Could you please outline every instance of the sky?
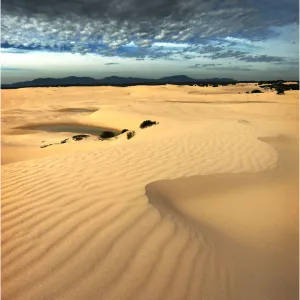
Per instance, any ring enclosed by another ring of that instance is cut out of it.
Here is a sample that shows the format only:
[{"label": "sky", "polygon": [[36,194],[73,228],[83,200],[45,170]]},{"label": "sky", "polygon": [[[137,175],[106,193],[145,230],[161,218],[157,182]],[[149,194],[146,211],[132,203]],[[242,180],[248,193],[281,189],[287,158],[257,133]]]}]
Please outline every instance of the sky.
[{"label": "sky", "polygon": [[298,0],[166,0],[53,0],[49,1],[35,0],[1,0],[1,45],[2,63],[1,78],[3,84],[48,77],[87,76],[99,79],[110,76],[149,78],[160,78],[165,76],[184,75],[197,79],[210,78],[232,78],[238,80],[299,80],[299,4]]}]

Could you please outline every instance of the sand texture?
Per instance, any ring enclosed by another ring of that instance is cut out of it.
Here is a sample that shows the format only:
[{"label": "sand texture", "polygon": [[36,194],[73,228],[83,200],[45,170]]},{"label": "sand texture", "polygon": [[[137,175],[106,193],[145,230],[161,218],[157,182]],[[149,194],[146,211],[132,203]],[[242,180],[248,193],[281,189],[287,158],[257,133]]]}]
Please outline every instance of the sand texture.
[{"label": "sand texture", "polygon": [[[103,87],[33,88],[2,91],[2,300],[86,300],[90,299],[127,300],[298,300],[299,281],[298,276],[298,149],[298,91],[288,91],[282,97],[271,91],[260,94],[244,94],[258,87],[250,84],[219,87],[140,86],[123,88]],[[96,137],[40,148],[43,143],[58,142],[73,135],[64,133],[22,130],[17,127],[29,124],[61,122],[135,130],[137,134],[128,141],[125,134],[109,141],[99,141]],[[139,124],[146,119],[158,121],[159,125],[139,130]]]}]

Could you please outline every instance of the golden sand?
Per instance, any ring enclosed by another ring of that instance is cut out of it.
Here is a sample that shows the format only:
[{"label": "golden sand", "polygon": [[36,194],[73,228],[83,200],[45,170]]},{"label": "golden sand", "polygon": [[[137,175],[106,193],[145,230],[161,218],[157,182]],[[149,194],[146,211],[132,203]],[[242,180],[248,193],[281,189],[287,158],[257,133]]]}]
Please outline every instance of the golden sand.
[{"label": "golden sand", "polygon": [[[282,97],[271,91],[260,94],[245,94],[258,87],[253,84],[241,84],[234,86],[217,87],[140,86],[123,88],[109,87],[28,88],[2,91],[2,299],[35,300],[59,299],[76,300],[98,299],[183,300],[267,300],[298,299],[298,91],[288,91]],[[114,128],[136,130],[136,135],[128,141],[125,133],[110,141],[99,141],[95,136],[79,142],[70,140],[66,143],[40,148],[43,144],[55,143],[73,135],[69,133],[18,130],[14,128],[28,124],[62,122]],[[139,130],[139,124],[146,119],[158,121],[158,125]],[[70,111],[70,108],[91,110],[86,112]]]}]

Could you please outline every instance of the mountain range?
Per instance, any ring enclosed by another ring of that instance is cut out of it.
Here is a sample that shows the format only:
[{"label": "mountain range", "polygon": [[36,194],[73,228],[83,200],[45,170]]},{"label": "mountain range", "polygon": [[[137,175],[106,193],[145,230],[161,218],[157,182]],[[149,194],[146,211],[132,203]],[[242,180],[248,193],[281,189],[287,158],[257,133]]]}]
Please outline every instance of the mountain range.
[{"label": "mountain range", "polygon": [[220,78],[200,79],[196,79],[183,75],[177,75],[175,76],[165,77],[158,79],[150,79],[127,77],[121,77],[115,76],[107,77],[100,79],[95,79],[91,77],[79,77],[73,76],[62,78],[40,78],[29,81],[26,81],[9,84],[1,84],[1,88],[15,88],[30,87],[63,86],[102,86],[107,85],[116,86],[139,85],[143,84],[148,85],[176,84],[210,84],[225,83],[229,84],[238,82],[236,80],[228,78]]}]

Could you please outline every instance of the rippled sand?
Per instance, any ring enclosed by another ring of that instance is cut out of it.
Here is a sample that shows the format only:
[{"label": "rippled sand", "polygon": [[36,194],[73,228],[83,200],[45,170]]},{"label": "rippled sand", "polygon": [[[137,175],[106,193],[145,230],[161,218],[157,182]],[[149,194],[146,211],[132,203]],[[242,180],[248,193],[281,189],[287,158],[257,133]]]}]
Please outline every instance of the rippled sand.
[{"label": "rippled sand", "polygon": [[[162,87],[133,87],[123,88],[99,87],[49,88],[2,90],[2,299],[69,299],[149,299],[258,300],[273,299],[298,299],[298,91],[288,91],[283,97],[269,91],[262,94],[244,94],[256,88],[254,85],[229,86],[221,88],[179,87],[169,85]],[[16,131],[15,127],[42,122],[47,123],[74,122],[86,125],[135,130],[137,135],[127,141],[126,133],[111,141],[100,141],[95,138],[40,148],[45,143],[57,142],[73,135],[66,133]],[[159,121],[158,125],[141,130],[138,125],[145,119]]]}]

